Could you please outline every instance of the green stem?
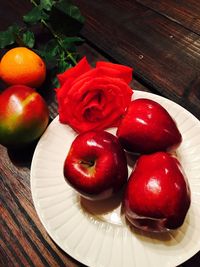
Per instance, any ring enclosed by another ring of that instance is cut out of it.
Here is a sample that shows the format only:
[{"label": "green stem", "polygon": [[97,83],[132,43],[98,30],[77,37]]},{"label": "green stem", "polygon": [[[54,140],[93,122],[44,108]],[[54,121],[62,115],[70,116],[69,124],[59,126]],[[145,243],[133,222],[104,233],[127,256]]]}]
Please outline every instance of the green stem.
[{"label": "green stem", "polygon": [[[41,23],[48,29],[57,41],[60,46],[64,51],[67,55],[67,57],[71,60],[74,65],[78,64],[77,63],[76,59],[73,57],[72,53],[71,53],[63,47],[62,42],[59,36],[58,35],[47,22],[43,19],[41,19]],[[34,0],[30,0],[30,1],[36,8],[38,5]]]},{"label": "green stem", "polygon": [[30,1],[36,8],[38,6],[36,2],[34,0],[30,0]]},{"label": "green stem", "polygon": [[77,63],[77,61],[76,60],[68,50],[65,50],[65,49],[62,44],[62,42],[60,38],[57,34],[52,28],[46,21],[42,19],[41,22],[51,33],[57,41],[61,48],[64,49],[65,53],[66,51],[67,56],[73,63],[75,66]]}]

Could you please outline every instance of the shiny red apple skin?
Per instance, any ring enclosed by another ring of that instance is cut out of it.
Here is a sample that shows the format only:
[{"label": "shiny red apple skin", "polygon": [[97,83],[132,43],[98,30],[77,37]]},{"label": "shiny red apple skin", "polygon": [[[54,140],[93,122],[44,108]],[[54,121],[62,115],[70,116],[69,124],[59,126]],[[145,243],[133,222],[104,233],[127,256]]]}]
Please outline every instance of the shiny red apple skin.
[{"label": "shiny red apple skin", "polygon": [[4,145],[8,147],[12,147],[16,148],[28,145],[40,137],[46,128],[48,124],[49,118],[49,113],[47,105],[41,95],[31,88],[23,85],[15,85],[9,87],[3,91],[0,95],[0,144]]},{"label": "shiny red apple skin", "polygon": [[153,153],[159,151],[167,151],[176,149],[182,141],[182,137],[179,131],[175,122],[167,111],[158,103],[152,100],[143,98],[132,101],[126,113],[119,126],[117,131],[117,135],[124,148],[129,152],[145,154]]},{"label": "shiny red apple skin", "polygon": [[67,182],[81,195],[85,198],[92,200],[97,200],[109,198],[123,188],[127,181],[128,175],[127,162],[124,150],[118,140],[117,137],[105,131],[89,131],[78,135],[73,142],[64,163],[64,176]]},{"label": "shiny red apple skin", "polygon": [[126,218],[136,227],[147,231],[160,232],[166,231],[170,229],[175,229],[179,227],[183,224],[186,215],[190,206],[191,198],[189,184],[178,159],[165,152],[157,152],[150,155],[142,155],[138,160],[134,169],[129,178],[124,197],[124,209]]}]

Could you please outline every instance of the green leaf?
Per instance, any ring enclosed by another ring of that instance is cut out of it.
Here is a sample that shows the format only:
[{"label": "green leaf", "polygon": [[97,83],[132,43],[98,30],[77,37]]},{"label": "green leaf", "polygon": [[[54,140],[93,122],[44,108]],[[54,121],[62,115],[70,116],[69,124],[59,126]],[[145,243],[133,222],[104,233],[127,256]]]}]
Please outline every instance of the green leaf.
[{"label": "green leaf", "polygon": [[28,48],[33,48],[35,43],[35,40],[34,33],[30,31],[25,31],[27,32],[23,33],[22,40],[25,46],[30,47]]},{"label": "green leaf", "polygon": [[50,69],[55,67],[57,64],[58,58],[60,57],[60,53],[62,53],[62,49],[58,43],[55,39],[51,39],[51,40],[47,42],[47,44],[43,47],[42,52],[43,54],[41,55],[45,60],[47,64]]},{"label": "green leaf", "polygon": [[80,11],[78,7],[72,4],[71,3],[69,0],[61,0],[57,2],[55,6],[57,9],[63,12],[70,17],[80,22],[81,23],[85,22],[84,21],[84,17],[82,16]]},{"label": "green leaf", "polygon": [[16,25],[12,25],[14,26],[10,26],[6,31],[1,31],[0,34],[0,47],[1,49],[6,47],[7,46],[12,44],[15,43],[16,39],[16,33],[17,35],[19,31],[19,27],[16,26]]},{"label": "green leaf", "polygon": [[57,41],[58,40],[52,39],[49,41],[48,41],[44,48],[44,50],[49,52],[52,56],[55,56],[61,52],[61,48]]},{"label": "green leaf", "polygon": [[59,73],[65,72],[64,71],[72,66],[72,65],[67,62],[66,59],[60,59],[60,61],[58,63],[58,68],[57,69]]},{"label": "green leaf", "polygon": [[76,51],[75,47],[77,46],[75,44],[83,42],[83,39],[79,37],[63,37],[61,40],[61,45],[63,49],[67,50]]},{"label": "green leaf", "polygon": [[40,6],[41,8],[46,10],[49,11],[50,11],[55,2],[56,1],[50,0],[40,0]]},{"label": "green leaf", "polygon": [[47,64],[50,63],[52,62],[50,61],[54,61],[55,64],[56,62],[56,58],[53,56],[52,56],[51,52],[43,50],[33,50],[37,52],[37,54],[38,54],[44,59]]},{"label": "green leaf", "polygon": [[39,6],[34,7],[28,14],[27,14],[23,16],[23,19],[25,23],[35,24],[36,23],[42,20],[44,20],[48,19],[48,16],[46,12],[44,12],[44,10]]},{"label": "green leaf", "polygon": [[80,37],[74,36],[76,37],[66,37],[62,40],[63,44],[74,43],[79,43],[85,41]]}]

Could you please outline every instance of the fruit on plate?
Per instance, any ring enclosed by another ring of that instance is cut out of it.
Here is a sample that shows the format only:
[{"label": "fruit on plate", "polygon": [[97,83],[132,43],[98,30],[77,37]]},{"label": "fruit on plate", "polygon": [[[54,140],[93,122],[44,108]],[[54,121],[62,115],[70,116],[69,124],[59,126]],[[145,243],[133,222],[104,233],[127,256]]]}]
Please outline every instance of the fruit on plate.
[{"label": "fruit on plate", "polygon": [[152,100],[143,98],[132,101],[126,113],[119,126],[117,131],[117,135],[121,143],[126,150],[131,152],[138,153],[146,154],[155,152],[160,151],[167,151],[175,149],[179,146],[182,140],[181,134],[179,131],[175,122],[167,111],[158,103]]},{"label": "fruit on plate", "polygon": [[38,93],[33,89],[29,87],[22,85],[16,85],[6,88],[0,95],[0,144],[7,146],[16,147],[26,146],[28,144],[39,138],[47,127],[49,118],[49,112],[46,103],[39,93]]},{"label": "fruit on plate", "polygon": [[79,134],[72,143],[69,151],[64,163],[64,176],[66,180],[79,194],[88,199],[95,200],[105,199],[110,197],[122,189],[125,184],[126,184],[128,176],[127,162],[124,150],[118,140],[117,137],[105,131],[89,131],[84,133]]},{"label": "fruit on plate", "polygon": [[170,229],[176,229],[182,225],[190,205],[190,190],[188,182],[179,161],[173,156],[165,152],[157,152],[152,154],[140,156],[134,169],[131,174],[125,191],[124,200],[124,209],[126,218],[137,228],[149,231],[161,232]]}]

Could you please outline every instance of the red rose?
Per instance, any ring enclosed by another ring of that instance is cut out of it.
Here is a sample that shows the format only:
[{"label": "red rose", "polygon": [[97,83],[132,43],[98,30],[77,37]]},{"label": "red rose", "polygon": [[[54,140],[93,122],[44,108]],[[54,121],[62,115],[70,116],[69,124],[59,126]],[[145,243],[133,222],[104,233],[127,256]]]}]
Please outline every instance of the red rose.
[{"label": "red rose", "polygon": [[105,62],[97,62],[96,67],[92,69],[85,56],[76,66],[58,75],[60,86],[61,87],[56,89],[58,104],[59,119],[61,123],[69,124],[75,131],[82,132],[94,129],[104,129],[110,127],[117,126],[119,121],[130,103],[133,91],[128,85],[132,79],[132,68],[122,65]]}]

